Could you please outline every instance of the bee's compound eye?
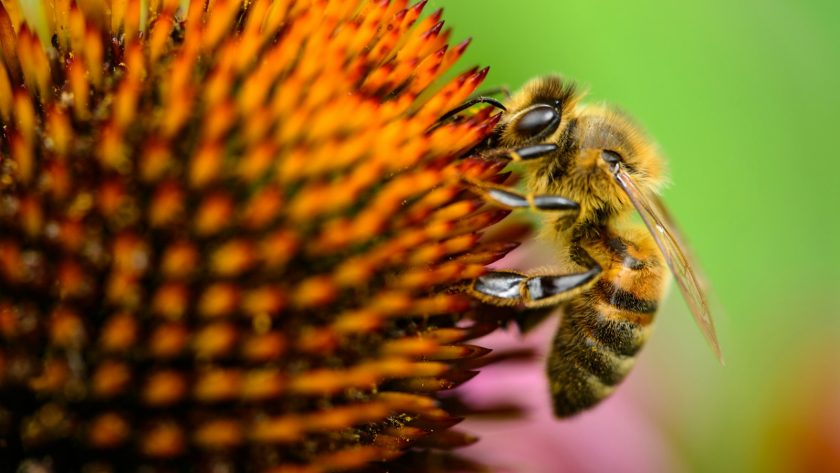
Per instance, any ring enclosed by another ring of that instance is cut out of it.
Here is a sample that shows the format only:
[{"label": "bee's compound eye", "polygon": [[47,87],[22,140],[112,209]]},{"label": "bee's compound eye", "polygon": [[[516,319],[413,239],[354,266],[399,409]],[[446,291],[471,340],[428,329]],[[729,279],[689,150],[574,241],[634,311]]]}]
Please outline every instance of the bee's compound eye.
[{"label": "bee's compound eye", "polygon": [[556,108],[546,104],[536,106],[525,112],[515,125],[515,130],[520,134],[529,137],[548,134],[556,130],[560,122],[560,115]]}]

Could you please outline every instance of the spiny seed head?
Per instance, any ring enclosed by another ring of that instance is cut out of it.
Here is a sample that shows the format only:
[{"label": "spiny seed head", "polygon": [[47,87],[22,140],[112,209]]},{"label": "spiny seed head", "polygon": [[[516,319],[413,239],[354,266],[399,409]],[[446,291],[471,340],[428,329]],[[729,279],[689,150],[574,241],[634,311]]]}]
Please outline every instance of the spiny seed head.
[{"label": "spiny seed head", "polygon": [[438,13],[420,18],[424,2],[411,6],[404,0],[366,1],[272,0],[158,1],[44,1],[46,33],[41,39],[23,18],[19,2],[11,0],[0,5],[0,456],[1,470],[48,471],[217,471],[334,472],[392,459],[413,446],[459,445],[471,438],[445,430],[458,420],[438,404],[437,393],[471,378],[468,361],[487,352],[464,342],[494,328],[479,322],[480,310],[454,289],[510,250],[510,245],[480,239],[482,230],[505,215],[487,207],[462,187],[463,178],[500,182],[499,165],[465,156],[492,131],[496,119],[486,110],[432,129],[438,117],[467,98],[487,73],[473,68],[440,87],[432,85],[463,53],[466,43],[450,48]]}]

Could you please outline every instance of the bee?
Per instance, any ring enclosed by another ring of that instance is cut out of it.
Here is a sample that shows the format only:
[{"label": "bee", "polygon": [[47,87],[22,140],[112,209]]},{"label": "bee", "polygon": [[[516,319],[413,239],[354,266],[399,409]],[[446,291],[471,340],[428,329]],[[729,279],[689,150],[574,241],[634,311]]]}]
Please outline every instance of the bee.
[{"label": "bee", "polygon": [[[721,353],[701,280],[680,235],[657,195],[666,178],[663,159],[653,144],[630,117],[608,106],[583,104],[575,86],[553,75],[532,80],[503,104],[492,99],[480,98],[463,106],[485,101],[505,110],[482,155],[489,159],[506,159],[524,163],[526,191],[480,182],[468,183],[490,203],[509,209],[531,209],[544,215],[542,235],[557,251],[558,268],[529,272],[493,270],[469,283],[464,291],[485,303],[544,313],[562,305],[564,317],[554,337],[547,359],[547,371],[555,416],[568,417],[592,407],[611,394],[628,373],[650,332],[651,324],[668,285],[670,267],[700,329],[722,363]],[[635,210],[644,224],[632,219]]]}]

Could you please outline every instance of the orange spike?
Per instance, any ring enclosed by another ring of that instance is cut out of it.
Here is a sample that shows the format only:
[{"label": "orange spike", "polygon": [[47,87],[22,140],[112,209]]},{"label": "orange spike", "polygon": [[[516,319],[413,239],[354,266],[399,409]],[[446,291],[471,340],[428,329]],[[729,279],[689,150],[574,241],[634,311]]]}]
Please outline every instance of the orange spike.
[{"label": "orange spike", "polygon": [[264,286],[259,288],[251,289],[245,293],[242,303],[242,307],[243,311],[255,317],[264,314],[276,315],[283,307],[286,297],[280,288],[272,286]]},{"label": "orange spike", "polygon": [[251,183],[264,175],[270,168],[270,167],[278,162],[285,161],[277,158],[277,153],[276,146],[272,141],[268,140],[266,142],[250,147],[245,156],[236,163],[236,173],[247,182]]},{"label": "orange spike", "polygon": [[121,308],[135,311],[141,300],[142,294],[137,276],[134,272],[114,270],[110,275],[106,283],[106,300]]},{"label": "orange spike", "polygon": [[263,401],[278,397],[283,391],[285,382],[282,376],[277,370],[271,369],[260,369],[247,372],[243,380],[241,395],[244,400]]},{"label": "orange spike", "polygon": [[100,333],[99,345],[105,352],[118,352],[130,349],[138,339],[139,331],[139,327],[135,318],[131,315],[127,313],[118,313],[106,321]]},{"label": "orange spike", "polygon": [[151,308],[154,313],[171,320],[177,320],[183,317],[188,307],[189,301],[189,290],[183,283],[167,283],[160,286],[154,293],[151,298]]},{"label": "orange spike", "polygon": [[170,225],[180,218],[184,212],[185,198],[184,191],[177,182],[166,182],[157,186],[153,192],[148,208],[148,222],[153,227],[162,227]]},{"label": "orange spike", "polygon": [[229,70],[221,67],[217,67],[210,74],[205,83],[204,92],[204,99],[208,106],[213,106],[224,98],[228,97],[230,93],[230,89],[233,84],[233,76]]},{"label": "orange spike", "polygon": [[193,386],[193,395],[198,401],[205,402],[216,402],[230,400],[238,397],[242,380],[242,375],[238,370],[228,369],[212,369],[199,375]]},{"label": "orange spike", "polygon": [[24,266],[22,260],[20,248],[14,243],[0,240],[0,274],[13,283],[20,281],[23,276]]},{"label": "orange spike", "polygon": [[173,370],[162,370],[151,373],[145,383],[141,391],[140,396],[145,404],[158,407],[171,405],[181,400],[185,397],[188,388],[187,381],[181,373]]},{"label": "orange spike", "polygon": [[103,87],[103,65],[104,57],[103,44],[100,33],[96,28],[89,26],[85,29],[84,37],[83,56],[86,61],[87,68],[91,83],[97,88]]},{"label": "orange spike", "polygon": [[210,269],[215,273],[222,276],[236,276],[249,269],[256,262],[255,257],[256,256],[253,245],[247,240],[242,239],[229,241],[223,244],[210,254]]},{"label": "orange spike", "polygon": [[18,89],[14,95],[14,111],[15,125],[20,136],[28,146],[32,146],[36,130],[36,122],[37,118],[35,114],[35,110],[32,103],[31,98],[24,89]]},{"label": "orange spike", "polygon": [[114,95],[113,110],[114,121],[117,127],[124,129],[128,126],[135,117],[137,109],[137,102],[141,87],[139,82],[131,78],[127,78],[120,85]]},{"label": "orange spike", "polygon": [[174,26],[174,22],[172,18],[168,13],[164,13],[156,18],[152,24],[148,39],[146,42],[148,45],[148,60],[150,68],[157,64],[159,59],[167,48],[170,38],[171,31]]},{"label": "orange spike", "polygon": [[277,270],[283,267],[286,263],[294,254],[300,244],[300,238],[293,231],[280,229],[267,235],[259,242],[259,258],[263,265],[266,269]]},{"label": "orange spike", "polygon": [[50,0],[45,3],[44,7],[47,15],[49,30],[54,33],[57,40],[59,51],[66,52],[69,47],[68,27],[69,29],[70,0]]},{"label": "orange spike", "polygon": [[211,108],[207,112],[203,126],[203,139],[209,141],[221,140],[223,136],[233,125],[236,118],[236,112],[234,104],[230,101],[224,100],[216,104]]},{"label": "orange spike", "polygon": [[97,417],[90,422],[90,426],[87,430],[88,434],[88,441],[92,447],[97,448],[110,449],[118,446],[127,441],[131,433],[131,427],[124,417],[118,414],[112,412],[108,412]]},{"label": "orange spike", "polygon": [[121,172],[126,172],[130,164],[124,142],[123,131],[113,123],[109,123],[101,128],[98,144],[99,144],[98,155],[99,161],[107,168]]},{"label": "orange spike", "polygon": [[186,447],[186,436],[182,429],[173,421],[157,421],[140,435],[140,443],[139,447],[141,452],[146,455],[155,458],[171,458],[183,453]]},{"label": "orange spike", "polygon": [[[422,0],[411,6],[407,8],[401,22],[401,27],[404,31],[413,26],[416,21],[419,17],[421,13],[428,1],[429,0]],[[431,22],[433,23],[439,21],[439,17]],[[438,14],[441,12],[438,10]]]},{"label": "orange spike", "polygon": [[110,1],[102,0],[76,0],[76,2],[80,8],[84,13],[86,18],[98,29],[107,30],[108,25],[105,18],[110,11]]},{"label": "orange spike", "polygon": [[372,310],[365,309],[346,313],[338,315],[332,325],[333,329],[338,333],[345,334],[368,333],[380,327],[383,322],[383,317],[378,313]]},{"label": "orange spike", "polygon": [[440,348],[437,343],[432,339],[416,337],[409,338],[408,337],[389,341],[383,344],[380,349],[380,355],[386,356],[424,357],[432,354]]},{"label": "orange spike", "polygon": [[212,9],[212,15],[208,15],[207,22],[202,36],[203,48],[205,51],[212,50],[222,39],[225,34],[229,29],[235,18],[241,4],[240,0],[215,0]]},{"label": "orange spike", "polygon": [[96,198],[97,206],[104,217],[109,218],[113,218],[127,197],[123,188],[123,181],[116,179],[111,179],[102,183],[98,189]]},{"label": "orange spike", "polygon": [[70,60],[68,67],[68,78],[71,91],[73,95],[73,105],[75,114],[78,119],[85,119],[88,114],[88,103],[89,85],[87,80],[85,67],[79,58],[77,57]]},{"label": "orange spike", "polygon": [[299,333],[297,342],[294,347],[299,351],[307,353],[315,353],[322,354],[333,353],[338,346],[337,334],[331,328],[327,327],[311,328],[311,327],[303,330]]},{"label": "orange spike", "polygon": [[105,361],[96,368],[93,374],[91,382],[91,390],[94,396],[101,398],[113,397],[124,393],[131,380],[131,372],[129,368],[125,363],[114,361]]},{"label": "orange spike", "polygon": [[206,422],[198,426],[193,436],[194,443],[202,448],[211,449],[228,449],[236,446],[242,443],[245,435],[239,421],[234,419],[220,419]]},{"label": "orange spike", "polygon": [[35,159],[33,155],[32,146],[21,134],[16,133],[12,135],[10,142],[11,152],[11,157],[16,166],[16,178],[23,184],[28,184],[33,177],[35,164]]},{"label": "orange spike", "polygon": [[445,58],[448,47],[444,44],[435,52],[424,58],[413,73],[413,77],[409,87],[409,91],[412,95],[416,96],[430,85],[438,77],[441,66]]},{"label": "orange spike", "polygon": [[69,259],[64,259],[58,266],[56,277],[56,281],[59,293],[63,299],[68,299],[88,295],[95,285],[89,278],[81,266],[76,262]]},{"label": "orange spike", "polygon": [[178,323],[165,323],[160,325],[152,331],[149,341],[149,352],[152,357],[160,359],[167,359],[174,358],[185,351],[190,336],[190,332],[184,324]]},{"label": "orange spike", "polygon": [[5,67],[0,63],[0,117],[5,122],[11,122],[11,117],[13,105],[13,99],[12,84],[10,80]]},{"label": "orange spike", "polygon": [[404,44],[397,53],[397,62],[424,57],[427,50],[433,50],[442,45],[438,38],[444,22],[439,21],[442,12],[439,9],[437,12],[423,19],[413,31]]},{"label": "orange spike", "polygon": [[334,281],[328,276],[315,276],[303,281],[292,292],[292,303],[299,308],[321,306],[330,302],[337,296],[337,289]]},{"label": "orange spike", "polygon": [[376,446],[357,446],[320,455],[314,459],[314,463],[323,469],[323,471],[335,471],[350,470],[358,468],[374,460],[385,460],[393,456],[396,452],[388,452]]},{"label": "orange spike", "polygon": [[0,4],[0,57],[10,75],[9,79],[16,84],[20,82],[20,66],[17,53],[17,37],[15,31],[15,27],[9,12],[6,7],[6,1]]},{"label": "orange spike", "polygon": [[204,10],[208,2],[204,0],[193,0],[188,3],[185,25],[185,34],[187,35],[185,39],[191,42],[196,40],[196,38],[200,38],[204,16]]},{"label": "orange spike", "polygon": [[258,229],[268,224],[278,217],[283,203],[283,197],[279,189],[273,186],[269,186],[257,193],[249,200],[242,212],[241,221],[247,228]]},{"label": "orange spike", "polygon": [[62,160],[66,157],[73,135],[69,119],[64,112],[62,107],[56,106],[52,106],[47,115],[47,125],[46,134],[52,142],[53,149],[57,157]]},{"label": "orange spike", "polygon": [[44,221],[43,208],[36,196],[30,194],[20,200],[20,217],[21,225],[26,235],[33,238],[40,235],[44,226]]},{"label": "orange spike", "polygon": [[301,373],[290,380],[289,386],[290,390],[299,394],[312,395],[318,395],[331,394],[337,392],[345,387],[345,382],[343,378],[343,373],[324,369]]},{"label": "orange spike", "polygon": [[249,431],[249,435],[252,440],[259,443],[281,444],[286,443],[290,443],[300,439],[303,433],[303,424],[300,417],[288,415],[280,417],[258,419]]},{"label": "orange spike", "polygon": [[200,315],[212,318],[227,315],[235,309],[239,301],[239,291],[235,285],[224,283],[219,283],[209,286],[201,295],[198,302],[198,310]]},{"label": "orange spike", "polygon": [[281,334],[274,332],[252,335],[243,341],[242,345],[242,354],[245,359],[254,362],[267,362],[278,359],[285,351],[286,345],[285,339]]},{"label": "orange spike", "polygon": [[347,428],[359,423],[366,422],[373,422],[382,420],[390,414],[387,404],[383,402],[373,401],[371,402],[357,403],[346,406],[325,409],[315,413],[309,414],[304,417],[305,426],[306,430],[313,432],[336,430]]},{"label": "orange spike", "polygon": [[66,307],[59,307],[50,314],[49,328],[50,338],[53,344],[67,348],[77,348],[85,342],[87,335],[84,325],[78,314],[72,310]]},{"label": "orange spike", "polygon": [[[123,30],[126,43],[128,43],[137,38],[140,31],[141,16],[142,16],[141,8],[142,0],[125,0],[127,1],[123,26]],[[190,2],[193,3],[202,3],[200,2]]]},{"label": "orange spike", "polygon": [[111,12],[110,30],[113,35],[118,36],[123,29],[124,24],[128,8],[128,0],[110,0],[110,14]]},{"label": "orange spike", "polygon": [[216,323],[204,327],[198,331],[192,343],[196,357],[203,359],[214,358],[230,353],[233,349],[238,339],[238,333],[236,329],[232,324],[226,323]]},{"label": "orange spike", "polygon": [[446,54],[440,68],[440,72],[441,74],[446,71],[448,71],[451,66],[461,58],[471,42],[471,38],[467,38],[460,43],[449,49]]},{"label": "orange spike", "polygon": [[157,140],[151,139],[146,144],[139,158],[139,165],[140,175],[143,180],[147,182],[152,182],[161,178],[167,170],[173,164],[169,146],[165,142]]},{"label": "orange spike", "polygon": [[36,34],[30,30],[28,26],[24,24],[18,34],[17,51],[24,79],[29,88],[34,91],[38,91],[39,100],[43,103],[50,98],[49,91],[50,70],[49,61]]},{"label": "orange spike", "polygon": [[206,143],[199,148],[190,160],[189,179],[190,185],[194,188],[203,188],[215,180],[219,175],[221,171],[222,161],[222,147],[216,143]]},{"label": "orange spike", "polygon": [[234,211],[234,203],[230,196],[224,193],[218,192],[209,195],[203,199],[196,210],[193,222],[193,226],[198,234],[202,236],[206,236],[214,234],[227,227],[231,222],[231,217]]},{"label": "orange spike", "polygon": [[266,39],[272,38],[277,31],[288,19],[292,9],[291,7],[295,2],[295,0],[276,0],[272,2],[272,6],[269,11],[262,24],[262,28],[263,38]]},{"label": "orange spike", "polygon": [[185,278],[195,270],[199,259],[199,255],[197,249],[188,241],[174,242],[164,250],[161,258],[160,269],[161,273],[166,277],[176,279]]}]

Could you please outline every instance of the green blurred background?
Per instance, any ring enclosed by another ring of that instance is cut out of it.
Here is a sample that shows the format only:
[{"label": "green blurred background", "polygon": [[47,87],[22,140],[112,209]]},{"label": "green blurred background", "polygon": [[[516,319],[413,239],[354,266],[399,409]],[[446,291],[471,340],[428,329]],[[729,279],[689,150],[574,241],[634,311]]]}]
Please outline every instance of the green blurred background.
[{"label": "green blurred background", "polygon": [[661,311],[657,327],[633,381],[647,390],[646,414],[669,439],[668,446],[689,471],[840,471],[840,234],[840,146],[840,3],[827,1],[710,1],[696,2],[602,0],[590,1],[431,0],[426,9],[444,7],[447,24],[454,27],[456,41],[470,35],[474,39],[461,65],[491,65],[491,72],[484,86],[507,85],[514,90],[530,77],[557,71],[590,90],[587,100],[612,102],[634,115],[658,142],[669,162],[673,183],[664,197],[694,247],[726,313],[718,314],[718,327],[728,366],[718,367],[675,290]]}]

